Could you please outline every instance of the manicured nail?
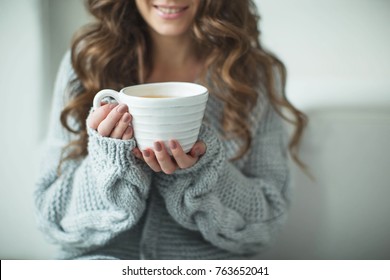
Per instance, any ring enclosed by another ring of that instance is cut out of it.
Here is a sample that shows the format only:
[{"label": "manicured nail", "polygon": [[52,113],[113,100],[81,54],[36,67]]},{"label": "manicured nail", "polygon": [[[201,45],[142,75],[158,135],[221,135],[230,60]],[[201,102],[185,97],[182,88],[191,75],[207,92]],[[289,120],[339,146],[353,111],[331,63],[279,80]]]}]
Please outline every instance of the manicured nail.
[{"label": "manicured nail", "polygon": [[111,110],[115,108],[118,104],[116,103],[110,103],[108,106],[109,110]]},{"label": "manicured nail", "polygon": [[126,114],[125,112],[123,119],[124,122],[126,123],[130,121],[131,117],[131,115],[130,114]]},{"label": "manicured nail", "polygon": [[199,157],[200,156],[200,152],[199,148],[195,148],[194,153],[195,157]]},{"label": "manicured nail", "polygon": [[127,111],[127,106],[123,104],[121,104],[117,107],[116,111],[117,109],[117,112],[122,113],[128,112]]},{"label": "manicured nail", "polygon": [[170,148],[172,149],[176,149],[177,148],[177,144],[176,141],[172,140],[170,140]]},{"label": "manicured nail", "polygon": [[150,152],[148,150],[144,150],[143,153],[144,157],[150,157]]},{"label": "manicured nail", "polygon": [[135,157],[140,158],[141,158],[141,153],[137,150],[133,150],[133,153]]},{"label": "manicured nail", "polygon": [[161,152],[162,151],[162,147],[160,143],[159,142],[155,142],[154,145],[154,147],[157,152]]},{"label": "manicured nail", "polygon": [[125,134],[131,134],[132,132],[132,127],[130,126],[128,126],[125,132]]}]

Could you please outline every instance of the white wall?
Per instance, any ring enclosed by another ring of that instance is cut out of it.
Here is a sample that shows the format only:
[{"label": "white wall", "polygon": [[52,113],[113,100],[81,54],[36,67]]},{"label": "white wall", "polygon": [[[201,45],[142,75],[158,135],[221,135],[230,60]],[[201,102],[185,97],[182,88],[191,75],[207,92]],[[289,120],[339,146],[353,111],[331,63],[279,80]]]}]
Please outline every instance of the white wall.
[{"label": "white wall", "polygon": [[390,25],[390,0],[359,0],[327,1],[323,0],[267,1],[257,0],[262,16],[262,24],[266,45],[277,53],[287,65],[289,75],[287,93],[293,103],[307,113],[310,119],[301,150],[303,158],[310,168],[317,181],[311,181],[294,166],[294,197],[288,224],[276,246],[267,253],[263,258],[289,259],[390,259],[390,221],[389,217],[390,177],[388,170],[390,166],[390,150],[387,143],[390,136],[390,34],[387,29]]},{"label": "white wall", "polygon": [[390,22],[390,0],[345,0],[341,1],[333,0],[319,0],[315,1],[305,0],[286,1],[282,0],[265,1],[257,0],[258,5],[263,16],[264,39],[268,47],[276,52],[287,65],[289,73],[288,94],[295,104],[300,107],[314,109],[357,106],[363,107],[388,108],[390,103],[390,96],[388,90],[390,86],[389,74],[390,70],[390,33],[388,29]]},{"label": "white wall", "polygon": [[40,144],[45,134],[53,84],[59,61],[61,57],[69,45],[70,37],[76,28],[88,20],[85,15],[81,0],[64,1],[56,0],[26,0],[10,1],[0,0],[0,7],[0,77],[2,108],[0,112],[0,118],[3,122],[1,131],[0,144],[2,151],[0,159],[0,221],[2,232],[0,236],[0,259],[29,259],[50,258],[54,257],[55,248],[47,243],[40,232],[36,228],[34,217],[33,198],[34,183],[38,172]]},{"label": "white wall", "polygon": [[[308,114],[311,120],[303,141],[302,157],[309,165],[317,180],[313,183],[294,167],[294,199],[287,227],[274,247],[263,258],[291,259],[390,258],[390,224],[389,183],[390,149],[386,146],[390,135],[390,87],[388,80],[390,69],[390,32],[390,1],[384,0],[293,0],[257,0],[262,18],[261,25],[265,44],[283,59],[289,70],[288,95],[294,103]],[[55,249],[45,242],[42,236],[36,229],[33,214],[32,190],[37,170],[39,146],[46,128],[53,81],[60,59],[70,43],[71,35],[77,27],[88,21],[81,0],[26,0],[10,1],[0,0],[0,77],[2,105],[0,118],[4,123],[1,130],[0,145],[3,149],[0,159],[0,222],[2,230],[0,237],[0,258],[23,258],[28,259],[53,258]]]},{"label": "white wall", "polygon": [[1,40],[0,49],[0,78],[2,107],[0,111],[1,129],[0,146],[2,150],[0,160],[0,221],[1,227],[0,248],[0,258],[13,258],[11,259],[44,257],[49,255],[53,252],[36,229],[33,211],[33,192],[38,160],[39,134],[42,129],[39,125],[43,116],[40,113],[41,99],[44,88],[47,61],[44,58],[44,35],[41,27],[44,21],[44,8],[39,0],[20,0],[18,1],[0,1],[0,36]]}]

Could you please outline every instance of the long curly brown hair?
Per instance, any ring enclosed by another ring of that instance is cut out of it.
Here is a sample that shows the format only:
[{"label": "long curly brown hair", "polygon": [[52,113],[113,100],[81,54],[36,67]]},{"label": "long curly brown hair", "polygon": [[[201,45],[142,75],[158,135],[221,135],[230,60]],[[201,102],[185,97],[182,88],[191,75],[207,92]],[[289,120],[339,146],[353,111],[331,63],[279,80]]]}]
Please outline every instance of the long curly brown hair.
[{"label": "long curly brown hair", "polygon": [[[222,125],[226,137],[233,136],[241,139],[243,144],[235,159],[242,157],[248,151],[252,140],[250,130],[249,115],[259,95],[259,80],[265,88],[272,105],[281,116],[296,126],[289,145],[291,156],[299,165],[303,166],[298,156],[298,147],[306,122],[306,116],[292,105],[287,99],[284,92],[286,77],[286,69],[282,62],[261,46],[259,39],[260,33],[258,27],[259,16],[255,4],[250,0],[231,1],[217,0],[202,0],[192,30],[194,41],[202,51],[201,55],[205,63],[201,81],[207,86],[210,81],[214,87],[222,88],[222,91],[209,92],[224,102]],[[94,95],[103,88],[110,88],[118,90],[124,87],[145,82],[152,69],[153,62],[146,54],[151,52],[153,48],[146,24],[139,13],[134,0],[86,0],[86,6],[90,13],[95,17],[96,21],[85,26],[75,35],[72,45],[72,64],[77,77],[74,83],[79,86],[74,90],[71,100],[63,110],[61,116],[62,126],[78,136],[64,150],[63,160],[80,158],[87,155],[87,144],[88,138],[85,121],[89,112]],[[281,75],[283,95],[275,88],[275,68]],[[78,125],[76,129],[69,124],[69,119],[75,119]],[[290,117],[286,117],[281,113],[287,109]]]}]

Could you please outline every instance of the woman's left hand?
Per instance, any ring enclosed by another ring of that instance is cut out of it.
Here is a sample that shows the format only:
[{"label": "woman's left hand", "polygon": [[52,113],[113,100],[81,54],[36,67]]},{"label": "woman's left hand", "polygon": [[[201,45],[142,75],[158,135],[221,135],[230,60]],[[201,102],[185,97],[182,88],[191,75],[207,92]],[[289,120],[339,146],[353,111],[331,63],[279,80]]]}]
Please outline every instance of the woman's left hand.
[{"label": "woman's left hand", "polygon": [[150,149],[147,149],[141,152],[137,147],[133,151],[134,155],[138,158],[145,161],[145,162],[153,171],[158,172],[162,171],[167,174],[172,174],[178,169],[184,169],[192,167],[206,151],[206,146],[204,142],[200,141],[196,142],[190,151],[186,154],[183,150],[179,143],[175,140],[170,140],[169,144],[172,156],[169,155],[163,142],[157,141],[154,144],[154,150]]}]

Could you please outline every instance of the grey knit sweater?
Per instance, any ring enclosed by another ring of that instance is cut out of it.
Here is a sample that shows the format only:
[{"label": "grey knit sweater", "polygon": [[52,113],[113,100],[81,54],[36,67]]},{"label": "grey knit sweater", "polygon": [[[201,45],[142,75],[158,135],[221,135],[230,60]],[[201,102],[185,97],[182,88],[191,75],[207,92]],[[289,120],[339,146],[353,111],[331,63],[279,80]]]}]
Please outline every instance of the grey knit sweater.
[{"label": "grey knit sweater", "polygon": [[263,90],[259,89],[261,96],[251,116],[251,124],[253,140],[250,150],[244,157],[236,161],[229,161],[239,149],[239,141],[220,138],[222,129],[220,125],[223,104],[211,95],[207,105],[205,119],[208,123],[202,125],[199,138],[207,144],[207,151],[192,168],[177,171],[172,175],[154,172],[144,163],[134,157],[131,151],[136,145],[135,139],[119,140],[100,136],[96,131],[89,129],[88,155],[82,160],[64,162],[60,177],[56,172],[62,148],[73,138],[60,124],[59,115],[69,97],[69,82],[75,75],[70,63],[69,52],[63,59],[55,86],[50,124],[41,172],[35,193],[35,202],[38,225],[48,239],[61,247],[59,258],[122,259],[232,259],[255,258],[274,241],[280,227],[285,221],[290,192],[285,140],[286,135],[280,118],[268,103]]}]

